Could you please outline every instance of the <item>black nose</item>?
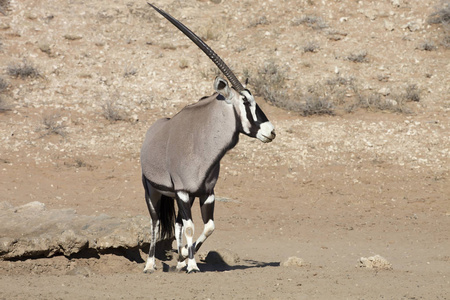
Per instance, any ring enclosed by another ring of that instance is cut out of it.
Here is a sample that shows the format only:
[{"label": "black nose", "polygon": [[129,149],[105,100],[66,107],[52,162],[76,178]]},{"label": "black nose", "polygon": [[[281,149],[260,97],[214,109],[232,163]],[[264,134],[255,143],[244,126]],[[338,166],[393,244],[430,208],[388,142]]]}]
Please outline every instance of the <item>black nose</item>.
[{"label": "black nose", "polygon": [[274,139],[276,136],[275,130],[274,129],[271,133]]}]

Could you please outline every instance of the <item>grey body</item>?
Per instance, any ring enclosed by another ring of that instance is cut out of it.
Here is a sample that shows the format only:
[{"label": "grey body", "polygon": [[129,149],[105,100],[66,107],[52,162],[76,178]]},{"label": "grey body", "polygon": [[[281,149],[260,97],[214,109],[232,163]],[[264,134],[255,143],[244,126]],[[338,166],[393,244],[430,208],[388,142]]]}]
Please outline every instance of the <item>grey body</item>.
[{"label": "grey body", "polygon": [[143,174],[157,190],[173,194],[177,191],[184,191],[194,196],[199,196],[212,193],[218,178],[220,166],[220,160],[226,152],[237,144],[238,138],[237,121],[233,107],[225,102],[223,97],[216,93],[215,94],[196,103],[186,107],[170,119],[160,119],[149,128],[144,141],[141,153],[142,170]]}]

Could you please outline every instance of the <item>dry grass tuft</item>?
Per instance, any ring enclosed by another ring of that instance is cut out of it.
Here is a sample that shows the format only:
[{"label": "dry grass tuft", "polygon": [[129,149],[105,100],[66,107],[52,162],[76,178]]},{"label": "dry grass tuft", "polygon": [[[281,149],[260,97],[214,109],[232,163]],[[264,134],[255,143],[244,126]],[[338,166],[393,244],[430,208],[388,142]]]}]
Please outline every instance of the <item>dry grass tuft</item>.
[{"label": "dry grass tuft", "polygon": [[431,41],[426,41],[422,43],[417,47],[417,49],[425,51],[433,51],[437,49],[436,45]]},{"label": "dry grass tuft", "polygon": [[312,42],[310,41],[303,47],[303,51],[306,53],[307,52],[315,53],[316,52],[320,49],[320,47],[317,42],[312,41]]},{"label": "dry grass tuft", "polygon": [[352,62],[357,63],[364,63],[368,62],[368,60],[367,55],[368,55],[367,51],[364,50],[356,53],[352,53],[347,56],[346,59]]},{"label": "dry grass tuft", "polygon": [[327,23],[320,17],[315,16],[311,15],[307,15],[299,18],[295,18],[291,23],[292,27],[293,26],[305,25],[313,29],[323,29],[329,27]]},{"label": "dry grass tuft", "polygon": [[117,101],[113,99],[108,99],[102,106],[102,110],[103,108],[102,114],[108,121],[113,122],[126,120],[126,115],[123,111],[117,104]]},{"label": "dry grass tuft", "polygon": [[251,83],[254,87],[256,94],[263,97],[267,101],[277,106],[281,107],[285,107],[288,97],[284,86],[286,78],[286,71],[281,68],[275,63],[272,61],[268,61],[261,67],[257,70],[257,74]]},{"label": "dry grass tuft", "polygon": [[44,137],[50,135],[59,135],[63,137],[66,137],[67,133],[66,131],[67,125],[65,125],[63,120],[61,120],[61,118],[60,114],[47,114],[43,116],[42,121],[42,125],[36,129],[36,132],[41,132],[41,137]]},{"label": "dry grass tuft", "polygon": [[10,4],[10,0],[0,0],[0,13],[3,13],[1,14],[6,15],[6,11],[7,11]]},{"label": "dry grass tuft", "polygon": [[443,26],[444,33],[444,37],[441,43],[444,47],[449,48],[450,48],[450,1],[448,0],[442,0],[441,2],[434,12],[429,16],[428,20],[427,20],[429,24],[438,24]]},{"label": "dry grass tuft", "polygon": [[30,63],[26,60],[25,61],[24,59],[22,63],[14,64],[10,64],[7,68],[7,74],[13,77],[24,79],[27,78],[33,78],[41,76],[38,70]]},{"label": "dry grass tuft", "polygon": [[0,77],[0,112],[4,112],[5,111],[10,110],[10,106],[7,103],[2,94],[5,92],[9,85],[4,79]]}]

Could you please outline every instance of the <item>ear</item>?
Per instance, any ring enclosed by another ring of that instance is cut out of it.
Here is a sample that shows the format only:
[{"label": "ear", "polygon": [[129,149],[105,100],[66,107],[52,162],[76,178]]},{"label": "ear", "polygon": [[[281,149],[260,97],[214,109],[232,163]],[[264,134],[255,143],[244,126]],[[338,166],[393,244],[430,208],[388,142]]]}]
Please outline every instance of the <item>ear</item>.
[{"label": "ear", "polygon": [[225,98],[225,101],[229,104],[231,103],[231,99],[233,95],[232,91],[227,81],[219,76],[217,76],[214,83],[214,89]]}]

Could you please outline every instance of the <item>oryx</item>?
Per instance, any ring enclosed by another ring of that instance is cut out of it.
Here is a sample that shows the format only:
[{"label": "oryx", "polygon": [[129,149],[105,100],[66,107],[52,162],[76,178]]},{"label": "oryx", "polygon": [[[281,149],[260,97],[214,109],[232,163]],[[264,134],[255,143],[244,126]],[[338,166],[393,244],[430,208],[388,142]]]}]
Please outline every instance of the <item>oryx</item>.
[{"label": "oryx", "polygon": [[[186,35],[214,62],[231,83],[232,88],[224,78],[216,77],[214,84],[216,93],[184,108],[172,118],[161,119],[155,122],[147,131],[141,152],[142,179],[145,190],[145,197],[151,217],[151,241],[149,253],[144,272],[153,272],[155,268],[155,247],[158,239],[172,237],[174,229],[179,255],[177,269],[182,270],[187,264],[187,273],[199,271],[194,256],[202,244],[215,228],[213,215],[214,207],[214,188],[219,175],[220,161],[227,151],[233,148],[238,142],[240,132],[266,143],[272,141],[275,137],[274,127],[256,103],[250,91],[245,89],[230,69],[214,51],[186,26],[162,10],[149,3],[147,3]],[[195,198],[199,197],[204,229],[201,235],[193,243],[194,227],[191,215],[191,207]],[[174,198],[178,207],[178,214],[175,220]],[[183,247],[182,232],[186,235],[187,245]]]}]

